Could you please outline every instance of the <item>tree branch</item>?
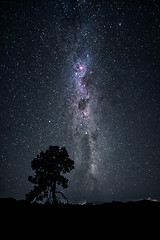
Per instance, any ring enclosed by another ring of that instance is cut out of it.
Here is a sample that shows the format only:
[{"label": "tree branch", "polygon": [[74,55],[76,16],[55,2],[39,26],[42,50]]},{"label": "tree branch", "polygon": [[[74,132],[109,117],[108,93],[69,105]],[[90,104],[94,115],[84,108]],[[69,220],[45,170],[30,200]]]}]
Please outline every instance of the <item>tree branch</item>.
[{"label": "tree branch", "polygon": [[55,193],[60,193],[67,202],[67,204],[69,204],[68,200],[63,193],[59,191],[55,191]]}]

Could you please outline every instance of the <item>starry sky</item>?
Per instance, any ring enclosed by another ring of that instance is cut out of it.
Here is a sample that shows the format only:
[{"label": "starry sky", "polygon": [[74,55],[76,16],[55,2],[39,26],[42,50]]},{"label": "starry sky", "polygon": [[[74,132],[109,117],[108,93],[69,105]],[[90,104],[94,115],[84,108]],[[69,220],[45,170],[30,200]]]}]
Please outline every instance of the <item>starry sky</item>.
[{"label": "starry sky", "polygon": [[158,0],[113,1],[97,0],[62,0],[28,1],[9,0],[0,2],[0,126],[0,197],[12,197],[23,200],[32,187],[32,184],[28,182],[28,176],[32,174],[31,162],[40,152],[45,150],[51,145],[65,146],[71,159],[75,160],[75,169],[67,175],[69,180],[68,189],[61,189],[71,203],[114,201],[113,200],[127,201],[147,198],[160,199],[160,4]]}]

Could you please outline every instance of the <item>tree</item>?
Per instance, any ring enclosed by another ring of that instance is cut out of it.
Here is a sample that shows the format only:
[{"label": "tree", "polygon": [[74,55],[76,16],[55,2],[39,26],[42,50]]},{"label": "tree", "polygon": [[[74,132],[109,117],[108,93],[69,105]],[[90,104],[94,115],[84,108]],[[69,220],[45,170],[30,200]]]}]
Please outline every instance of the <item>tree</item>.
[{"label": "tree", "polygon": [[65,147],[59,148],[59,146],[50,146],[49,149],[44,152],[40,152],[40,155],[36,155],[38,156],[32,160],[31,165],[32,168],[35,172],[35,176],[29,176],[28,179],[31,183],[35,184],[34,189],[29,192],[26,196],[26,200],[30,202],[39,201],[41,201],[46,198],[47,202],[58,203],[56,193],[60,193],[66,200],[68,202],[67,198],[66,198],[62,192],[56,190],[56,184],[60,185],[64,188],[68,188],[68,179],[63,176],[62,173],[64,174],[70,172],[73,168],[74,170],[74,161],[70,159],[67,151]]}]

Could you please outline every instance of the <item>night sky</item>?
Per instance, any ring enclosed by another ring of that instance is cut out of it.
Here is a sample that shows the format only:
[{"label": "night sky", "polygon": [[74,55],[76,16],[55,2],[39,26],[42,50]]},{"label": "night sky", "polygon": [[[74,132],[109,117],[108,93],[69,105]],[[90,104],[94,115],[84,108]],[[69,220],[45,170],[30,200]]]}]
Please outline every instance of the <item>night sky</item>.
[{"label": "night sky", "polygon": [[65,146],[71,159],[75,160],[75,169],[66,176],[69,180],[68,189],[61,189],[71,203],[112,201],[117,200],[124,201],[144,199],[160,199],[160,4],[158,0],[139,1],[71,0],[20,1],[1,1],[0,6],[0,134],[0,197],[13,197],[17,199],[24,199],[26,194],[33,188],[32,184],[28,182],[28,176],[32,174],[31,162],[41,151],[45,151],[51,145]]}]

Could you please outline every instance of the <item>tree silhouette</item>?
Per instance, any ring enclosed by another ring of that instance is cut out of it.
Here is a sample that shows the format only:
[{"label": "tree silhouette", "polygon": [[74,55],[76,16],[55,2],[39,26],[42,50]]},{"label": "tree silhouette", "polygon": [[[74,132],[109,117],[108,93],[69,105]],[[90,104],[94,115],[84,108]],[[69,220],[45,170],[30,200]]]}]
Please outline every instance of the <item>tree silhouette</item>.
[{"label": "tree silhouette", "polygon": [[31,167],[35,172],[35,176],[29,176],[28,179],[31,183],[35,184],[34,189],[29,192],[26,196],[26,200],[30,202],[37,201],[41,201],[46,198],[47,202],[58,203],[56,193],[60,193],[66,200],[68,202],[67,198],[66,198],[62,192],[58,191],[56,191],[56,184],[60,185],[64,188],[68,188],[68,179],[64,177],[61,173],[65,174],[66,173],[70,172],[74,167],[74,161],[70,159],[67,151],[65,147],[59,148],[59,146],[50,146],[49,149],[44,152],[40,152],[40,155],[37,155],[37,158],[34,158],[31,163]]}]

